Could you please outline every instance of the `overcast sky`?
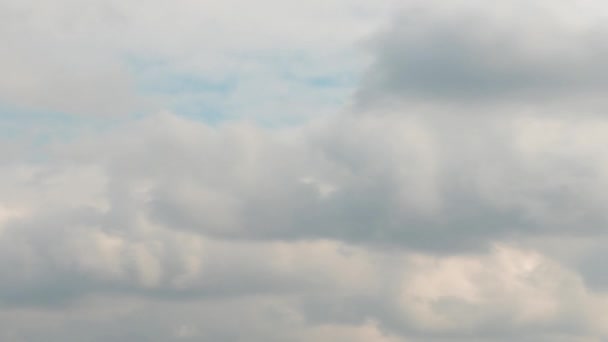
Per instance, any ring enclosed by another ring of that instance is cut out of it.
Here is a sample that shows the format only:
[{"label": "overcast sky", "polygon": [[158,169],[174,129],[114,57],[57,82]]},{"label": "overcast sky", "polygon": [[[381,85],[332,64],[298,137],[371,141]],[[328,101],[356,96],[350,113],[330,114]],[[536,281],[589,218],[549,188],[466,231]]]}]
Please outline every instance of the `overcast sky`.
[{"label": "overcast sky", "polygon": [[608,6],[601,0],[372,0],[121,0],[0,0],[0,277],[0,340],[9,342],[118,341],[289,342],[608,341],[608,209],[608,99]]}]

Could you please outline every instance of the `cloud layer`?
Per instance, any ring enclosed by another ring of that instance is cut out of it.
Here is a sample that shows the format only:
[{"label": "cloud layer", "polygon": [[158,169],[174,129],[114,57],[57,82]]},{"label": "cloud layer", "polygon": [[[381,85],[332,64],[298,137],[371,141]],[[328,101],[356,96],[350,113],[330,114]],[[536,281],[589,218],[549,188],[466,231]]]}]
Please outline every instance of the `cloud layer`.
[{"label": "cloud layer", "polygon": [[[250,75],[305,66],[312,68],[280,80],[327,76],[307,84],[317,90],[297,95],[307,100],[326,90],[347,47],[336,48],[327,64],[291,61],[285,69],[276,64],[251,64],[256,54],[299,49],[314,57],[335,44],[349,45],[366,36],[384,8],[339,1],[302,5],[280,2],[246,3],[238,16],[219,3],[186,2],[175,6],[97,1],[86,11],[74,1],[32,12],[30,2],[2,2],[9,11],[0,32],[13,43],[1,48],[10,57],[0,68],[13,72],[0,83],[1,106],[60,114],[59,131],[49,136],[6,136],[0,148],[0,201],[0,336],[3,341],[356,341],[375,342],[456,341],[600,341],[608,337],[606,275],[601,263],[605,256],[607,160],[601,148],[608,143],[608,122],[602,114],[604,44],[598,38],[605,29],[596,14],[603,5],[589,0],[574,12],[566,2],[503,2],[490,6],[478,1],[401,3],[395,19],[368,40],[372,58],[349,105],[329,115],[310,114],[305,122],[285,125],[276,108],[270,119],[236,120],[237,114],[210,121],[177,111],[156,112],[173,91],[236,92],[202,100],[224,102],[227,97],[257,98],[256,88],[267,84]],[[144,77],[163,96],[141,93],[136,78]],[[16,113],[7,113],[0,127],[10,133]],[[50,38],[48,60],[40,59],[43,37]],[[83,51],[80,36],[100,32]],[[309,24],[322,13],[337,20],[335,33],[328,19]],[[70,117],[95,117],[82,129]],[[27,127],[43,130],[44,122],[33,120]],[[253,69],[239,80],[234,73]],[[188,82],[175,74],[193,76]]]}]

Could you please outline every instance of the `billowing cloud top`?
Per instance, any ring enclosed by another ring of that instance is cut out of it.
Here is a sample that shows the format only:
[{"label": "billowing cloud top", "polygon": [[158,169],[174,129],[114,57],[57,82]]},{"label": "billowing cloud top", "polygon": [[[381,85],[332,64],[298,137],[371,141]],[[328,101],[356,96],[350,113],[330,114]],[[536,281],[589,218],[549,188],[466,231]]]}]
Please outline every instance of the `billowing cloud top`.
[{"label": "billowing cloud top", "polygon": [[360,1],[184,1],[177,3],[99,0],[86,3],[64,0],[49,4],[0,0],[1,71],[0,86],[0,341],[333,341],[388,342],[435,341],[601,341],[608,338],[608,273],[604,270],[608,159],[602,148],[608,145],[605,91],[604,4],[599,2],[529,1],[374,2]]}]

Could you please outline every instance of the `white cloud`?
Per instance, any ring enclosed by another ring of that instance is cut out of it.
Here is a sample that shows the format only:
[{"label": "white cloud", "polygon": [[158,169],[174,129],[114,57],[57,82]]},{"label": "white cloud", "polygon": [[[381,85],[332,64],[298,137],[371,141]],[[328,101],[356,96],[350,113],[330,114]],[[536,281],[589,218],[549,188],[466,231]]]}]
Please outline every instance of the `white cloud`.
[{"label": "white cloud", "polygon": [[[341,78],[345,75],[357,74],[364,62],[351,45],[369,33],[389,13],[391,0],[377,2],[372,5],[364,1],[284,1],[266,0],[253,2],[235,1],[182,1],[172,4],[156,1],[125,1],[101,0],[84,3],[70,0],[41,4],[35,1],[5,1],[0,4],[3,14],[0,35],[4,43],[0,51],[3,56],[0,70],[4,76],[0,82],[0,102],[22,109],[85,115],[123,115],[135,112],[174,106],[204,116],[204,111],[195,107],[215,107],[223,117],[255,117],[275,121],[286,121],[287,114],[296,119],[339,108],[355,85],[351,84],[320,88],[308,83],[317,78]],[[176,75],[185,75],[208,83],[234,79],[234,88],[216,98],[207,92],[196,89],[190,98],[168,92],[146,93],[145,87],[161,87]],[[283,93],[282,100],[277,99],[278,93]]]}]

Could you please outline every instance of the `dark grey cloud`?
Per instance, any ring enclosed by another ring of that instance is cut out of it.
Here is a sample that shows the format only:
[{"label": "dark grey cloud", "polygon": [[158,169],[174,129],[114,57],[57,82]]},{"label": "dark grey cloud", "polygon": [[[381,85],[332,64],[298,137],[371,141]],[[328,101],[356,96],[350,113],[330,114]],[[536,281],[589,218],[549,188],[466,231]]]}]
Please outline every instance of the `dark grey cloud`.
[{"label": "dark grey cloud", "polygon": [[449,3],[433,2],[409,7],[397,16],[390,27],[369,42],[374,62],[367,72],[358,94],[359,103],[365,106],[384,101],[425,101],[468,104],[488,104],[517,105],[523,103],[543,103],[570,100],[582,103],[599,101],[608,86],[604,63],[608,54],[608,47],[603,38],[608,30],[604,21],[587,16],[584,25],[577,21],[585,17],[581,8],[572,3],[537,1],[531,4],[520,1],[502,2],[497,4],[477,1],[458,1]]}]

